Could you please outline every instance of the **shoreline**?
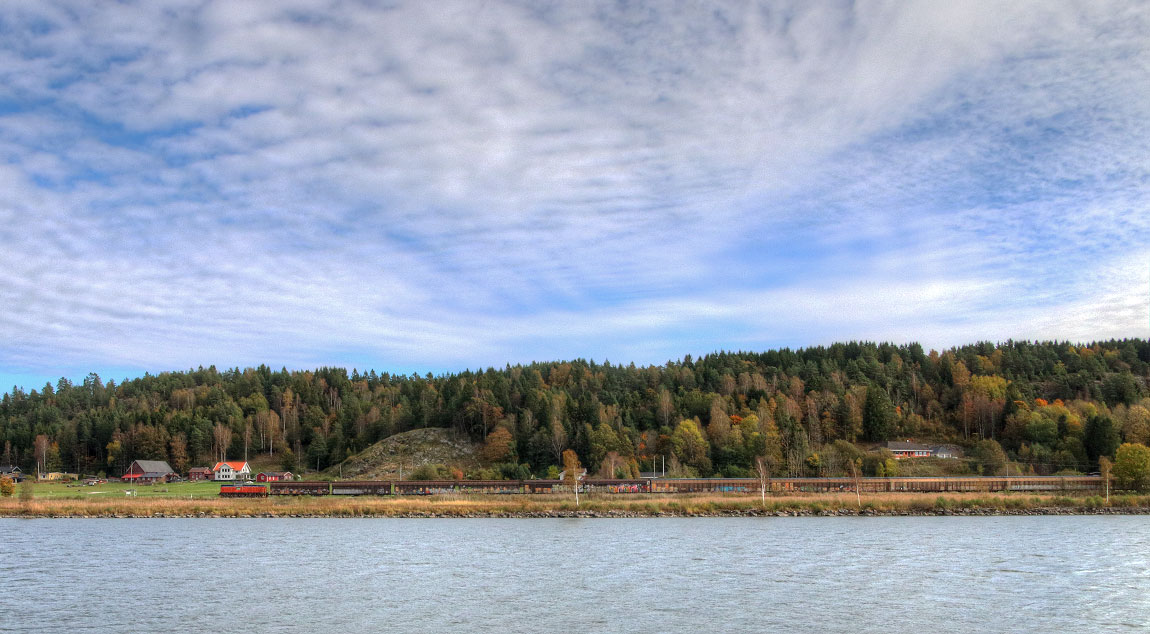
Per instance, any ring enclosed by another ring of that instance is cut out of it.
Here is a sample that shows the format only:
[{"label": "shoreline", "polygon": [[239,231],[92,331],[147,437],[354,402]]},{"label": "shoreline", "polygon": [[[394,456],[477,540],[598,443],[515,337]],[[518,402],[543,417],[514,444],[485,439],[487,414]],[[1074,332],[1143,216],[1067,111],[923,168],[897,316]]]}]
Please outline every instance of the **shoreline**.
[{"label": "shoreline", "polygon": [[1123,508],[1119,507],[1091,508],[1040,507],[1031,509],[963,509],[928,511],[895,511],[844,509],[821,511],[804,510],[782,511],[756,510],[676,513],[670,512],[647,514],[624,511],[566,511],[513,513],[509,512],[471,513],[406,512],[393,514],[386,513],[349,515],[341,514],[225,514],[216,513],[182,514],[155,513],[151,514],[100,514],[96,515],[20,514],[0,513],[0,519],[649,519],[672,518],[708,518],[863,517],[990,517],[1013,516],[1085,516],[1096,515],[1125,516],[1150,515],[1150,507]]},{"label": "shoreline", "polygon": [[568,496],[534,496],[515,499],[488,495],[465,495],[428,498],[364,497],[349,498],[317,497],[225,499],[199,498],[83,499],[45,498],[22,501],[12,498],[0,500],[0,518],[345,518],[530,518],[805,517],[993,516],[1054,515],[1150,515],[1150,496],[1114,495],[1109,502],[1099,496],[1038,495],[1030,494],[873,494],[862,498],[861,505],[854,495],[837,493],[768,497],[765,505],[758,496],[691,494],[668,497],[652,495],[591,497],[582,499],[579,507]]}]

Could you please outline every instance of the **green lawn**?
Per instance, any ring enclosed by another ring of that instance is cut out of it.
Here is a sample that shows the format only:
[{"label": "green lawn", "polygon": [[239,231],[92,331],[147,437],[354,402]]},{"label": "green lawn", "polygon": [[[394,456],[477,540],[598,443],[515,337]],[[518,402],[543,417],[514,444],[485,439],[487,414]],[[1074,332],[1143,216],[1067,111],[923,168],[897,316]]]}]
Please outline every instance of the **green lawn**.
[{"label": "green lawn", "polygon": [[163,484],[145,485],[122,483],[109,483],[90,486],[74,483],[35,483],[33,489],[35,498],[76,499],[109,498],[126,497],[126,491],[134,491],[137,497],[176,498],[195,498],[218,497],[220,482],[202,481],[200,482],[182,482]]}]

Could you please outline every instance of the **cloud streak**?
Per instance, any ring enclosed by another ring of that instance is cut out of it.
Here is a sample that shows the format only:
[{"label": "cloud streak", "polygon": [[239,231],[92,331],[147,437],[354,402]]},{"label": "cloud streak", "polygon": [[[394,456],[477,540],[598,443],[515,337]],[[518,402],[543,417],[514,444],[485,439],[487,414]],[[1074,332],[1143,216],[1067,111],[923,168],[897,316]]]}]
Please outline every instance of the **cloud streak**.
[{"label": "cloud streak", "polygon": [[704,7],[638,3],[168,2],[90,5],[15,1],[0,6],[0,326],[0,375],[49,376],[99,369],[133,372],[208,364],[370,365],[383,369],[433,369],[576,356],[652,362],[713,349],[820,343],[847,338],[919,339],[934,346],[1012,337],[1145,336],[1150,168],[1148,10],[1120,3],[910,4],[720,3]]}]

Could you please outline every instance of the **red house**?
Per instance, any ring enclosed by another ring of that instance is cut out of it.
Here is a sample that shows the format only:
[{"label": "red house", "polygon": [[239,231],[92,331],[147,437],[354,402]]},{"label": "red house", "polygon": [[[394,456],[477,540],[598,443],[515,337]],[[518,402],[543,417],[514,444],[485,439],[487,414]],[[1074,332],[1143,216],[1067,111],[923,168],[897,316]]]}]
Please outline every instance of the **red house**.
[{"label": "red house", "polygon": [[256,475],[256,482],[267,482],[288,481],[293,479],[294,475],[290,472],[262,472]]},{"label": "red house", "polygon": [[188,477],[189,481],[194,481],[207,480],[211,478],[212,472],[210,468],[204,467],[193,467],[189,471]]},{"label": "red house", "polygon": [[891,451],[896,459],[909,458],[930,457],[932,454],[932,450],[929,446],[908,441],[902,442],[889,441],[885,443],[885,448]]},{"label": "red house", "polygon": [[160,481],[166,482],[170,477],[178,477],[178,475],[165,461],[141,460],[137,460],[132,462],[128,470],[120,479],[124,481],[146,483],[150,483]]}]

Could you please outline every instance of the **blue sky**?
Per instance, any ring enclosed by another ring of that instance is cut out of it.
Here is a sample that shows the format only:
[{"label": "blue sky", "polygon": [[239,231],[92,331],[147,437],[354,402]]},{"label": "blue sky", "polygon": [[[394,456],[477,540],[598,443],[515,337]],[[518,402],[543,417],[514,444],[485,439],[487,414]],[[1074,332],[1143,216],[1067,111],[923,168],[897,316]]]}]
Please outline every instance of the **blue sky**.
[{"label": "blue sky", "polygon": [[935,349],[981,340],[1146,337],[1150,315],[1150,4],[1122,2],[785,3],[220,1],[88,3],[10,0],[0,5],[0,385],[34,388],[62,376],[78,380],[92,370],[109,379],[205,365],[340,366],[421,373],[575,357],[645,364],[718,350],[808,346],[852,339],[917,341]]}]

